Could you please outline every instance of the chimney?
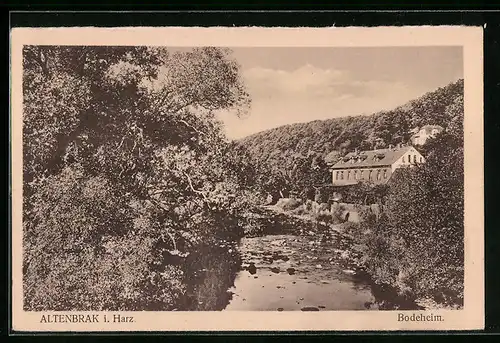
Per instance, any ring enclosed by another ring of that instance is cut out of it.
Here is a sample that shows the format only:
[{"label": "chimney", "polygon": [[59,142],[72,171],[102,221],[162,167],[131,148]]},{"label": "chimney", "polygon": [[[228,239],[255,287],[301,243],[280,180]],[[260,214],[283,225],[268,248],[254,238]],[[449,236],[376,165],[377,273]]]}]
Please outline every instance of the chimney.
[{"label": "chimney", "polygon": [[397,146],[398,149],[402,148],[401,147],[401,143],[398,143]]},{"label": "chimney", "polygon": [[356,156],[359,152],[358,148],[355,148],[354,153]]},{"label": "chimney", "polygon": [[389,144],[388,148],[392,150],[394,147],[392,144]]}]

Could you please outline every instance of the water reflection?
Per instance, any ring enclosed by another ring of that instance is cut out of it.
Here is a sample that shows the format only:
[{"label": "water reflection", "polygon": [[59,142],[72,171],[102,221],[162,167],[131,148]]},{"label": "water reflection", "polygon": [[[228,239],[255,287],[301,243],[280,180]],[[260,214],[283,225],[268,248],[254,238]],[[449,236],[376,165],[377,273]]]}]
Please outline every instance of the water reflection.
[{"label": "water reflection", "polygon": [[231,299],[232,295],[228,290],[233,286],[236,274],[240,270],[241,262],[239,253],[235,247],[219,247],[207,246],[202,249],[196,254],[192,254],[187,262],[186,270],[189,271],[185,281],[187,288],[186,297],[178,307],[183,310],[202,311],[215,311],[224,309]]}]

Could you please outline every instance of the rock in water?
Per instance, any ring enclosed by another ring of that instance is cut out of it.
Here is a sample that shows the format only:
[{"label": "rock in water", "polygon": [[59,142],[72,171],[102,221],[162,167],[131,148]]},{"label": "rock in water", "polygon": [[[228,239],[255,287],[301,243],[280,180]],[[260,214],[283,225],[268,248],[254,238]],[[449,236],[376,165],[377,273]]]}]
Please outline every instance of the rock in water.
[{"label": "rock in water", "polygon": [[301,311],[318,311],[320,310],[316,307],[311,306],[307,306],[302,308],[301,307]]},{"label": "rock in water", "polygon": [[295,274],[295,269],[293,268],[287,268],[286,272],[287,271],[289,275],[291,275]]},{"label": "rock in water", "polygon": [[317,270],[318,269],[322,269],[322,265],[321,264],[317,264],[319,265],[316,265]]},{"label": "rock in water", "polygon": [[280,312],[284,310],[284,309],[280,307],[281,308],[277,308],[277,311],[281,311]]},{"label": "rock in water", "polygon": [[272,267],[270,270],[274,273],[279,273],[280,271],[281,270],[277,267]]},{"label": "rock in water", "polygon": [[342,271],[345,273],[351,275],[355,274],[355,271],[347,269]]},{"label": "rock in water", "polygon": [[256,274],[257,269],[254,263],[250,263],[248,267],[247,266],[247,271],[248,269],[249,273],[253,275],[254,274]]}]

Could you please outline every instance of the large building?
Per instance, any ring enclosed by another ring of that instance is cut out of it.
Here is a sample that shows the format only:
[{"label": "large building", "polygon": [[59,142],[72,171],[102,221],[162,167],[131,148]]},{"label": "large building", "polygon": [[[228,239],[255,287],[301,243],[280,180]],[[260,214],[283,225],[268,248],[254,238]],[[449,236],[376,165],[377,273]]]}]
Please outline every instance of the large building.
[{"label": "large building", "polygon": [[444,130],[444,128],[438,125],[425,125],[420,128],[416,128],[411,131],[411,132],[415,134],[410,138],[413,145],[424,145],[429,138],[433,138],[435,137]]},{"label": "large building", "polygon": [[386,149],[382,149],[367,151],[355,151],[347,154],[336,163],[330,167],[332,174],[333,185],[350,185],[365,181],[366,182],[370,181],[376,184],[384,183],[388,181],[395,170],[401,167],[414,165],[425,162],[424,157],[412,146],[399,146]]}]

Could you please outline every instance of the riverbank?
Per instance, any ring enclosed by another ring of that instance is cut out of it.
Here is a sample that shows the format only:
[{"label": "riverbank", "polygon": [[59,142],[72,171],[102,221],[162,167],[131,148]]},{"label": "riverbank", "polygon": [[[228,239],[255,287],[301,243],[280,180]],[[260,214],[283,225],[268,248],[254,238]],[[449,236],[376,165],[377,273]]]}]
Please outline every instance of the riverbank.
[{"label": "riverbank", "polygon": [[191,256],[185,268],[188,272],[184,280],[186,284],[186,295],[178,305],[176,310],[194,310],[198,311],[229,310],[312,310],[398,310],[441,309],[446,308],[434,302],[400,295],[395,288],[385,284],[377,284],[364,267],[363,253],[358,247],[350,229],[352,223],[330,224],[318,221],[310,216],[290,213],[275,206],[261,206],[246,215],[243,237],[204,248]]},{"label": "riverbank", "polygon": [[368,272],[365,270],[363,253],[356,243],[356,235],[363,234],[359,232],[357,225],[349,222],[341,223],[329,223],[317,220],[309,214],[296,214],[292,211],[283,210],[280,206],[273,205],[262,207],[269,213],[274,213],[280,218],[287,218],[292,221],[296,220],[299,223],[307,223],[309,226],[309,230],[298,229],[298,234],[315,235],[326,232],[330,235],[337,235],[341,248],[337,247],[331,251],[337,256],[343,260],[342,264],[347,267],[348,272],[359,275],[364,279],[368,279],[374,292],[378,298],[383,299],[380,304],[381,309],[423,309],[427,310],[450,309],[460,309],[460,305],[451,306],[438,303],[432,299],[426,298],[417,298],[408,293],[404,296],[400,295],[396,289],[386,284],[378,284],[374,282]]}]

